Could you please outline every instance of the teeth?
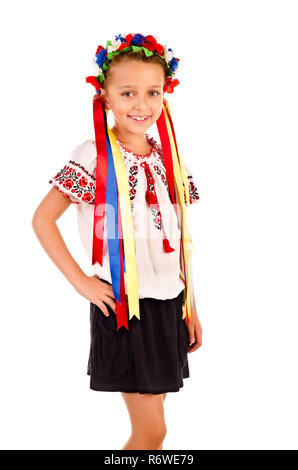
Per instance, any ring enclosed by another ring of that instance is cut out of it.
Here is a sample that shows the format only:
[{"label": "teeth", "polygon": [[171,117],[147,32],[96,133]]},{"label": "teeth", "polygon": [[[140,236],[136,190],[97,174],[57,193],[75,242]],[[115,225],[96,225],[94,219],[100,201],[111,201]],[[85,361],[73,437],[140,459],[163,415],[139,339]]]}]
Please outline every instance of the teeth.
[{"label": "teeth", "polygon": [[148,116],[147,116],[143,118],[138,117],[134,116],[128,116],[134,119],[139,120],[139,121],[144,120],[148,118]]}]

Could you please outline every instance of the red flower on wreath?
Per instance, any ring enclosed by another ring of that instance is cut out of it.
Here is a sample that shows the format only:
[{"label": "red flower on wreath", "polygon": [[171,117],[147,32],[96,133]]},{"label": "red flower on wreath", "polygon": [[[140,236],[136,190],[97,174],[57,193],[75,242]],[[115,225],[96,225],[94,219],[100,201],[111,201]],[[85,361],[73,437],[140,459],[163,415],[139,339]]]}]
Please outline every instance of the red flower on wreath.
[{"label": "red flower on wreath", "polygon": [[157,44],[156,49],[155,49],[158,54],[160,55],[164,55],[164,49],[162,45],[161,44]]},{"label": "red flower on wreath", "polygon": [[117,49],[117,51],[119,51],[127,47],[128,47],[127,41],[126,43],[125,41],[121,43],[121,44]]},{"label": "red flower on wreath", "polygon": [[135,35],[129,34],[125,37],[126,45],[126,46],[130,46],[130,44],[134,36]]},{"label": "red flower on wreath", "polygon": [[87,77],[86,78],[86,82],[91,84],[96,88],[94,89],[99,90],[101,88],[101,84],[100,83],[95,76],[89,76]]},{"label": "red flower on wreath", "polygon": [[166,80],[163,90],[164,92],[173,93],[175,87],[180,83],[178,79],[172,79],[172,77],[168,77]]},{"label": "red flower on wreath", "polygon": [[145,47],[149,50],[153,52],[156,48],[157,46],[157,42],[155,38],[151,35],[147,35],[144,40],[143,43],[144,47]]},{"label": "red flower on wreath", "polygon": [[94,55],[97,55],[103,48],[104,50],[104,47],[100,45],[97,47],[96,54]]}]

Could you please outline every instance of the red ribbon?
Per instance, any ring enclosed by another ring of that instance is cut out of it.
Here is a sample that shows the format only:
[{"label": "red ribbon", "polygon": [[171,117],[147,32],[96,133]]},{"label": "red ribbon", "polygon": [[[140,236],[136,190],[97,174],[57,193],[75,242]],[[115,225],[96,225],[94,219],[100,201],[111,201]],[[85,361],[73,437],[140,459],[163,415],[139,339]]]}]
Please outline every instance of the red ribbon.
[{"label": "red ribbon", "polygon": [[[169,190],[172,203],[176,203],[176,196],[174,190],[174,184],[173,163],[173,159],[172,155],[170,142],[165,120],[164,111],[163,109],[156,123],[158,130],[160,138],[163,154],[165,167],[166,171]],[[166,106],[166,101],[164,98],[163,101],[164,105]]]},{"label": "red ribbon", "polygon": [[92,266],[97,261],[102,267],[103,261],[103,248],[104,228],[106,200],[107,172],[107,158],[106,135],[104,116],[104,105],[101,99],[100,95],[95,95],[93,101],[93,111],[95,136],[97,151],[96,180],[95,202],[94,213],[93,236],[92,259]]}]

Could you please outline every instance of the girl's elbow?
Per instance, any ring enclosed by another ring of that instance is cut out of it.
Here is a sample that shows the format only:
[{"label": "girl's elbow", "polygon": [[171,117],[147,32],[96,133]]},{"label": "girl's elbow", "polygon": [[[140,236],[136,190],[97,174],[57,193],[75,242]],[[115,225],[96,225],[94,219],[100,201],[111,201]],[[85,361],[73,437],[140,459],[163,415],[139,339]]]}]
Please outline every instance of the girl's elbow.
[{"label": "girl's elbow", "polygon": [[39,218],[36,212],[37,211],[35,211],[31,220],[31,226],[33,230],[35,233],[35,235],[38,231],[39,223]]},{"label": "girl's elbow", "polygon": [[39,229],[44,223],[46,220],[46,214],[38,207],[35,211],[32,217],[31,221],[31,225],[35,233],[37,233]]}]

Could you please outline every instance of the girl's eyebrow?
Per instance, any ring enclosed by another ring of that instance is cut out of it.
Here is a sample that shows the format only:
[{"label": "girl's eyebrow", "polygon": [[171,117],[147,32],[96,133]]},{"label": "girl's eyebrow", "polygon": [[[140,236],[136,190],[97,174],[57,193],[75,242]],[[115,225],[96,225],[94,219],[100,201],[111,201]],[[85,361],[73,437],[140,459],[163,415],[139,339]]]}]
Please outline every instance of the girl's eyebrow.
[{"label": "girl's eyebrow", "polygon": [[[118,88],[118,89],[125,88],[132,88],[135,86],[133,85],[124,85],[119,87]],[[152,86],[148,88],[157,88],[161,89],[161,87],[159,86]]]}]

